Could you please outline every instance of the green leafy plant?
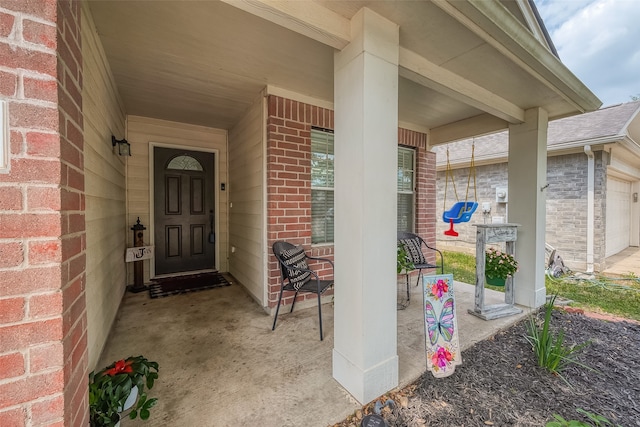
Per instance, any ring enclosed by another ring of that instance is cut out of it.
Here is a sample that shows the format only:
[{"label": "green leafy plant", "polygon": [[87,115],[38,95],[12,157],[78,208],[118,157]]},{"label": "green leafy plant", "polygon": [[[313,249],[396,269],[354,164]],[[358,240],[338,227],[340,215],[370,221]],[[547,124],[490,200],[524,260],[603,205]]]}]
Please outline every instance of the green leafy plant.
[{"label": "green leafy plant", "polygon": [[403,271],[408,272],[415,269],[414,263],[411,260],[408,255],[407,250],[404,244],[398,241],[397,248],[397,274],[401,274]]},{"label": "green leafy plant", "polygon": [[[606,418],[600,415],[594,414],[581,409],[577,409],[577,413],[578,412],[586,416],[592,423],[587,423],[582,421],[576,420],[567,420],[557,414],[552,415],[555,419],[554,421],[550,421],[546,423],[545,427],[590,427],[597,426],[595,427],[606,426],[614,426],[614,424]],[[616,425],[616,427],[621,427],[620,425]]]},{"label": "green leafy plant", "polygon": [[518,263],[513,256],[493,248],[486,249],[485,266],[485,274],[488,278],[497,279],[495,278],[504,279],[511,276],[518,271]]},{"label": "green leafy plant", "polygon": [[129,414],[129,418],[134,419],[139,415],[142,420],[148,419],[150,414],[149,410],[158,403],[156,398],[148,399],[145,389],[151,389],[158,376],[158,363],[149,360],[142,356],[133,356],[115,362],[100,371],[89,373],[89,391],[90,423],[91,427],[114,427],[120,419],[120,415],[123,410],[126,400],[137,387],[137,400]]},{"label": "green leafy plant", "polygon": [[532,346],[539,366],[543,367],[564,379],[560,374],[569,364],[575,364],[593,370],[575,359],[575,354],[591,343],[590,341],[577,345],[567,346],[564,341],[564,332],[560,331],[554,334],[550,329],[551,317],[556,296],[555,295],[544,305],[544,319],[541,329],[538,325],[534,316],[530,317],[527,327],[527,334],[525,337]]}]

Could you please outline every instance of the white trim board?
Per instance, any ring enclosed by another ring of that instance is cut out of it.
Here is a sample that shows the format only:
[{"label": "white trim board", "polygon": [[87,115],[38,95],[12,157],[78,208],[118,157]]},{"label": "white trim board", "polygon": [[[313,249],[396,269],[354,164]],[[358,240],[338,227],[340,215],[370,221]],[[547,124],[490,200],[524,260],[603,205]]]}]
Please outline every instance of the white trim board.
[{"label": "white trim board", "polygon": [[8,103],[4,100],[0,100],[0,173],[9,173],[10,169],[10,144],[9,121]]}]

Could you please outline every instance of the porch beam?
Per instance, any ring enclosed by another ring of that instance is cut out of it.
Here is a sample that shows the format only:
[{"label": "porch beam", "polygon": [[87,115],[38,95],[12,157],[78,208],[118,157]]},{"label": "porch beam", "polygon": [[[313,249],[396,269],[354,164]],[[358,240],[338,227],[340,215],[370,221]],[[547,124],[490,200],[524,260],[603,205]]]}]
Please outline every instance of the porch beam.
[{"label": "porch beam", "polygon": [[[452,72],[405,48],[399,47],[400,76],[408,79],[496,117],[508,123],[516,124],[524,122],[524,110],[516,105],[484,88]],[[301,2],[262,0],[222,0],[223,2],[339,50],[343,50],[350,42],[352,37],[350,23],[348,19],[314,2]]]},{"label": "porch beam", "polygon": [[546,45],[541,44],[520,22],[511,15],[500,2],[447,0],[432,2],[444,11],[501,53],[548,88],[557,94],[579,112],[593,111],[599,108],[602,103],[549,49]]},{"label": "porch beam", "polygon": [[220,0],[225,3],[278,25],[322,43],[340,50],[349,44],[351,38],[350,33],[350,20],[312,1],[284,1],[262,0]]},{"label": "porch beam", "polygon": [[482,114],[473,117],[438,127],[432,128],[429,133],[429,147],[472,137],[491,133],[506,129],[509,123],[499,118],[489,114]]},{"label": "porch beam", "polygon": [[523,109],[486,89],[448,70],[405,48],[400,48],[400,76],[437,91],[454,99],[497,117],[510,123],[518,124],[524,122],[524,113]]}]

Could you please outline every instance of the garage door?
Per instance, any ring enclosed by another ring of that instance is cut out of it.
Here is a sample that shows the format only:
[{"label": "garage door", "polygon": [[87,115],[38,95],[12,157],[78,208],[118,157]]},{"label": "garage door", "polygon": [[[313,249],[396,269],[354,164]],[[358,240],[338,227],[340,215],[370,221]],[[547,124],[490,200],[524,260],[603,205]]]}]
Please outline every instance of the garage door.
[{"label": "garage door", "polygon": [[605,253],[607,257],[615,254],[623,250],[629,246],[630,240],[630,228],[631,186],[630,182],[611,177],[607,178],[606,215],[606,249]]}]

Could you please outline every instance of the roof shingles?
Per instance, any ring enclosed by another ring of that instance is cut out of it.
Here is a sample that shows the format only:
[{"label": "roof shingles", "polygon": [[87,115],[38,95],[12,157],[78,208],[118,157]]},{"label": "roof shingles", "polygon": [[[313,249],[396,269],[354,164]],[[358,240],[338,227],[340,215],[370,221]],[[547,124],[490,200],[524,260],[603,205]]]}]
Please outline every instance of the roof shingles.
[{"label": "roof shingles", "polygon": [[[630,121],[637,116],[640,111],[640,101],[634,101],[605,108],[592,112],[556,120],[549,123],[548,134],[548,146],[583,141],[586,145],[589,141],[618,136],[623,137],[627,132],[627,127]],[[446,163],[446,151],[449,150],[449,158],[451,163],[461,163],[470,161],[472,143],[475,141],[475,157],[486,159],[504,157],[508,152],[508,130],[471,139],[462,140],[434,147],[432,150],[437,153],[437,164],[442,165]]]}]

